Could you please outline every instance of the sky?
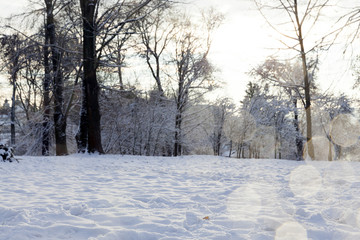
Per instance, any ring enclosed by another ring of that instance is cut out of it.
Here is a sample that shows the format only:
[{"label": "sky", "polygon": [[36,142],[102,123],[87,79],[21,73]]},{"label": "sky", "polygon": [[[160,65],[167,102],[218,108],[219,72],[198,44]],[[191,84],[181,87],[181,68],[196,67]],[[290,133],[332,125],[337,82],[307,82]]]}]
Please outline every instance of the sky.
[{"label": "sky", "polygon": [[[211,0],[206,1],[202,0],[195,1],[199,6],[214,5],[218,9],[223,12],[226,17],[225,21],[216,34],[213,49],[214,61],[217,57],[222,70],[222,76],[226,79],[228,84],[227,91],[234,99],[239,100],[243,97],[244,87],[248,81],[253,80],[247,73],[254,67],[262,63],[267,57],[272,56],[279,57],[288,54],[292,56],[299,54],[292,50],[283,50],[284,46],[279,40],[285,40],[282,36],[272,29],[259,12],[252,0],[227,0],[223,1]],[[345,35],[341,35],[336,42],[337,44],[332,47],[329,51],[321,53],[319,70],[317,83],[322,91],[338,93],[344,92],[350,95],[356,94],[356,91],[352,91],[352,87],[354,83],[354,78],[352,75],[350,59],[359,52],[356,48],[348,49],[347,54],[343,54],[344,48],[343,44],[346,40]],[[350,9],[355,6],[354,1],[348,0],[334,0],[330,3],[337,6],[336,10],[331,11],[327,9],[323,12],[321,20],[318,24],[318,28],[311,31],[309,36],[314,36],[314,42],[322,37],[316,33],[326,34],[331,31],[330,25],[336,22],[339,16]],[[305,47],[312,47],[312,38],[305,39]],[[281,22],[270,18],[271,23]],[[279,29],[284,30],[280,25]],[[287,21],[287,17],[286,19],[280,21]]]},{"label": "sky", "polygon": [[[219,29],[215,36],[212,53],[213,60],[220,66],[221,72],[220,76],[227,82],[226,94],[232,96],[236,101],[240,101],[244,94],[244,90],[248,81],[253,80],[247,73],[253,68],[260,64],[269,56],[281,57],[287,54],[291,56],[299,54],[292,50],[283,50],[284,46],[279,40],[284,40],[284,38],[270,27],[258,10],[253,0],[192,0],[200,9],[211,5],[221,12],[225,15],[225,20],[223,25]],[[335,45],[328,51],[320,53],[320,63],[317,82],[321,90],[325,92],[332,92],[338,94],[344,92],[352,96],[356,95],[357,90],[353,91],[354,77],[352,76],[351,61],[359,52],[355,45],[347,49],[346,54],[343,54],[346,38],[345,33],[338,38]],[[316,28],[311,31],[305,40],[305,47],[311,48],[313,39],[315,42],[323,36],[317,33],[326,34],[331,31],[331,26],[339,19],[337,18],[356,6],[360,6],[356,1],[348,0],[330,0],[330,4],[337,6],[333,8],[328,8],[324,10]],[[269,20],[273,23],[287,21],[287,17],[281,19],[279,16],[270,16]],[[283,30],[283,26],[279,26],[279,30]],[[277,21],[273,18],[279,18]],[[298,3],[307,1],[303,0]]]},{"label": "sky", "polygon": [[[225,19],[223,23],[214,35],[213,45],[210,54],[210,58],[219,71],[216,76],[222,81],[226,83],[225,89],[221,91],[221,95],[231,97],[237,102],[241,101],[244,95],[247,83],[252,79],[247,73],[253,68],[260,64],[269,56],[283,56],[284,51],[278,49],[284,47],[279,41],[282,37],[278,33],[271,29],[259,12],[252,0],[186,0],[191,3],[187,7],[194,13],[211,6],[225,15]],[[353,52],[348,51],[348,55],[343,55],[343,46],[339,44],[327,52],[322,53],[320,69],[318,76],[318,84],[323,91],[328,91],[337,93],[341,92],[345,92],[351,95],[356,94],[356,91],[351,91],[354,80],[350,67],[349,58],[353,58],[354,54],[358,54],[357,50],[353,48]],[[356,6],[355,1],[349,0],[330,0],[334,5],[341,6],[338,11],[325,11],[323,15],[326,22],[323,26],[319,24],[319,29],[329,29],[329,21],[333,21],[340,15],[341,11],[346,11],[352,7]],[[5,17],[12,13],[19,11],[27,0],[13,0],[1,2],[0,16]],[[296,54],[295,51],[290,54]]]},{"label": "sky", "polygon": [[205,8],[212,5],[216,9],[224,14],[225,18],[223,23],[215,34],[210,57],[220,70],[219,77],[226,82],[225,95],[230,96],[236,101],[240,101],[244,95],[246,86],[250,78],[247,73],[269,55],[273,52],[270,46],[277,44],[277,41],[269,36],[270,32],[268,26],[256,8],[252,0],[225,0],[221,1],[211,0],[206,1],[202,0],[197,0],[193,2],[200,8]]}]

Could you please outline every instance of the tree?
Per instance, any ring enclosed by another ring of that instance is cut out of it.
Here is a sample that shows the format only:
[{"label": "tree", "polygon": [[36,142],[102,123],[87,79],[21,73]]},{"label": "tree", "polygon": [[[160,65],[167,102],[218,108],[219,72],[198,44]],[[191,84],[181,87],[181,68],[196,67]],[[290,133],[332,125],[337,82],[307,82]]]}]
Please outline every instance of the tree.
[{"label": "tree", "polygon": [[212,75],[214,68],[209,61],[207,57],[211,46],[211,33],[218,28],[222,21],[223,16],[217,13],[213,10],[210,10],[207,16],[203,14],[206,32],[204,33],[205,38],[198,35],[197,32],[200,32],[191,23],[189,19],[183,16],[182,18],[182,22],[179,22],[179,30],[174,38],[175,52],[171,61],[175,63],[177,88],[175,95],[175,102],[176,106],[175,121],[174,152],[174,156],[182,155],[182,135],[183,115],[186,109],[187,105],[193,94],[200,93],[199,90],[207,92],[213,88]]},{"label": "tree", "polygon": [[11,35],[3,35],[0,40],[1,45],[2,49],[1,48],[2,59],[6,65],[4,67],[10,75],[10,83],[12,87],[11,111],[10,115],[11,115],[11,146],[14,146],[16,142],[15,141],[15,101],[17,85],[18,78],[18,74],[21,69],[22,65],[22,55],[23,48],[22,44],[23,40],[21,38],[18,34]]},{"label": "tree", "polygon": [[[303,139],[302,135],[300,131],[299,123],[298,100],[301,100],[305,109],[304,92],[304,87],[301,83],[303,79],[302,67],[298,62],[292,63],[289,61],[283,63],[278,60],[274,58],[268,58],[265,62],[261,64],[250,72],[251,75],[258,79],[262,83],[274,88],[280,96],[284,93],[289,102],[291,102],[293,106],[293,114],[294,118],[293,121],[294,127],[296,131],[296,140],[297,158],[298,160],[302,159],[303,153]],[[314,88],[313,84],[311,88]]]},{"label": "tree", "polygon": [[[49,154],[50,138],[50,106],[51,102],[50,95],[51,77],[49,57],[50,51],[48,45],[49,41],[49,37],[48,34],[45,34],[45,39],[43,49],[44,59],[43,57],[44,69],[44,75],[42,83],[43,91],[43,113],[42,136],[42,155],[44,156],[48,156]],[[47,32],[46,28],[44,32]]]},{"label": "tree", "polygon": [[[118,34],[116,38],[114,39],[113,43],[108,45],[105,51],[106,59],[103,63],[103,68],[105,71],[109,69],[111,71],[106,71],[111,74],[116,73],[118,80],[119,89],[123,91],[126,90],[123,78],[123,70],[125,66],[126,68],[126,61],[125,61],[127,56],[126,53],[129,48],[130,48],[127,44],[127,43],[132,36],[131,31],[132,26],[130,26],[126,29],[124,29],[124,33],[122,34]],[[116,81],[113,82],[116,83]]]},{"label": "tree", "polygon": [[[46,44],[50,44],[52,65],[53,83],[54,109],[55,140],[56,146],[56,155],[67,155],[68,153],[66,139],[66,117],[63,111],[63,79],[62,72],[60,67],[61,63],[61,54],[60,49],[57,42],[56,36],[56,32],[54,14],[54,8],[55,8],[53,0],[45,0],[46,12],[45,40]],[[48,54],[47,46],[46,45],[44,51],[45,77],[43,85],[44,89],[44,108],[44,121],[43,140],[44,146],[43,153],[46,155],[48,136],[47,130],[48,128],[47,120],[48,116],[48,105],[49,101],[48,94],[48,80],[49,68],[47,60]]]},{"label": "tree", "polygon": [[224,98],[222,99],[218,99],[215,104],[213,104],[212,108],[212,112],[214,120],[212,128],[213,128],[213,130],[210,136],[210,139],[212,144],[214,155],[219,156],[221,155],[221,146],[223,142],[224,137],[224,127],[225,123],[227,120],[231,115],[232,114],[235,107],[233,103],[228,98]]},{"label": "tree", "polygon": [[[81,11],[83,20],[83,67],[84,73],[82,90],[83,94],[81,116],[79,131],[77,135],[77,140],[80,152],[85,152],[86,150],[91,153],[95,152],[104,153],[101,142],[100,114],[99,99],[99,84],[97,78],[97,70],[100,65],[104,50],[116,37],[124,28],[129,23],[134,22],[141,18],[140,14],[146,15],[147,12],[144,13],[140,11],[152,2],[151,0],[127,1],[117,1],[109,7],[102,6],[100,0],[80,0]],[[100,14],[101,7],[103,7],[103,12]]]},{"label": "tree", "polygon": [[[7,30],[15,31],[25,39],[26,49],[24,60],[25,65],[22,74],[23,82],[18,82],[18,91],[19,99],[24,110],[28,121],[29,121],[29,108],[32,104],[34,109],[38,106],[42,106],[43,111],[42,128],[42,148],[41,153],[48,156],[49,152],[52,126],[54,129],[57,155],[66,155],[68,151],[66,142],[67,110],[65,106],[69,106],[64,99],[66,93],[64,90],[64,83],[72,70],[68,66],[68,59],[63,59],[69,55],[69,51],[64,43],[74,42],[73,39],[68,38],[67,34],[72,32],[75,27],[70,23],[72,18],[64,14],[74,2],[74,0],[59,1],[49,0],[37,0],[33,2],[36,7],[41,6],[28,12],[17,15],[13,19],[18,20],[22,23],[31,22],[32,26],[31,31],[27,29],[20,30],[23,26],[28,27],[26,24],[21,25],[14,25],[10,24],[6,26]],[[39,89],[37,83],[42,76],[42,89]],[[38,15],[44,15],[44,21],[38,21]],[[34,100],[30,99],[31,88],[34,95]],[[42,55],[38,55],[40,49],[42,49]],[[35,93],[42,93],[37,95]],[[52,106],[52,99],[54,103]],[[51,117],[52,112],[53,118]]]},{"label": "tree", "polygon": [[136,24],[140,34],[141,40],[141,45],[143,45],[143,49],[140,49],[140,53],[142,57],[144,57],[153,77],[155,80],[160,97],[164,97],[164,91],[163,84],[161,76],[161,66],[162,68],[161,58],[172,39],[176,33],[176,23],[171,19],[172,13],[168,11],[170,7],[166,6],[161,7],[156,9],[152,14],[145,18],[140,21]]},{"label": "tree", "polygon": [[100,111],[98,99],[99,95],[99,87],[96,74],[97,65],[96,58],[96,40],[97,32],[95,20],[96,15],[95,15],[99,2],[98,0],[80,0],[80,3],[83,21],[83,66],[84,71],[82,92],[83,96],[81,114],[81,119],[78,138],[78,143],[79,151],[83,152],[87,151],[91,153],[96,152],[103,153],[101,142],[100,117]]},{"label": "tree", "polygon": [[304,25],[307,24],[312,28],[318,20],[322,9],[327,6],[329,0],[319,0],[307,1],[307,3],[300,3],[296,0],[277,0],[272,6],[261,3],[257,0],[254,0],[261,13],[265,16],[263,12],[267,9],[279,11],[287,16],[288,16],[289,22],[293,30],[293,36],[281,31],[265,17],[270,26],[282,35],[282,36],[295,42],[295,44],[288,44],[283,41],[282,42],[290,49],[296,50],[301,58],[302,64],[303,80],[305,100],[306,128],[306,136],[308,144],[308,153],[310,158],[314,159],[314,149],[311,141],[312,135],[311,101],[310,89],[312,78],[309,72],[309,64],[308,53],[319,46],[314,46],[308,51],[306,50],[304,41],[305,37],[304,31],[310,29],[305,29]]},{"label": "tree", "polygon": [[[293,110],[292,101],[284,98],[269,87],[269,83],[263,86],[250,81],[241,107],[242,115],[246,116],[242,123],[243,127],[242,133],[244,133],[238,142],[238,157],[240,157],[239,151],[244,157],[244,145],[248,146],[249,157],[259,158],[260,157],[282,158],[293,159],[297,155],[295,149],[295,139],[298,137],[293,124],[293,119],[289,119]],[[248,140],[243,141],[245,138]]]},{"label": "tree", "polygon": [[[245,152],[244,147],[245,149],[246,144],[250,147],[249,143],[254,136],[256,129],[256,123],[254,117],[250,113],[240,108],[237,115],[233,115],[228,118],[227,119],[224,124],[224,130],[225,134],[230,141],[229,153],[229,157],[231,157],[234,149],[236,150],[236,158],[245,157]],[[251,155],[250,152],[249,150],[249,155]]]}]

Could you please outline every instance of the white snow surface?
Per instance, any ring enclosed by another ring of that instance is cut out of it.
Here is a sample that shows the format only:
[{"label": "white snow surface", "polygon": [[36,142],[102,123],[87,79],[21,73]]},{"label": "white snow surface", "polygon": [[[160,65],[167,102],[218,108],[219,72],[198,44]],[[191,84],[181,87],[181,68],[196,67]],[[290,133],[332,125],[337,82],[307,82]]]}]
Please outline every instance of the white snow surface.
[{"label": "white snow surface", "polygon": [[123,156],[113,155],[72,155],[63,157],[21,157],[20,163],[0,162],[0,240],[52,239],[129,240],[240,239],[360,239],[360,162],[303,162],[280,160],[233,159],[208,156],[193,156],[174,158]]}]

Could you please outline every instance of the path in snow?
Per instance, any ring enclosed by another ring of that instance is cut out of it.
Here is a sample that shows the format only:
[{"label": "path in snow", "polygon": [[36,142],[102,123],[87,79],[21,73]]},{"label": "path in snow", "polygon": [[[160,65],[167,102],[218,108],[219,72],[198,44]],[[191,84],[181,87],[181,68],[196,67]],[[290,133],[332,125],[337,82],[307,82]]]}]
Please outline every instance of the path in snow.
[{"label": "path in snow", "polygon": [[338,162],[313,162],[309,163],[280,160],[252,160],[221,158],[208,156],[195,156],[175,158],[134,157],[109,155],[101,156],[74,155],[65,157],[24,157],[20,164],[8,163],[0,163],[0,239],[24,240],[29,239],[151,240],[202,239],[360,239],[360,163]]}]

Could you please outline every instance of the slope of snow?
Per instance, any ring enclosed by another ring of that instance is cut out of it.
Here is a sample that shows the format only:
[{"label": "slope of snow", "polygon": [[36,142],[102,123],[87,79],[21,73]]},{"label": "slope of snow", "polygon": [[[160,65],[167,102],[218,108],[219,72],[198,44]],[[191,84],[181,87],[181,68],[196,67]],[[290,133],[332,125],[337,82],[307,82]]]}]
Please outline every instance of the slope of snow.
[{"label": "slope of snow", "polygon": [[100,156],[73,155],[65,157],[22,157],[21,163],[0,163],[0,239],[18,240],[37,239],[139,240],[226,239],[360,239],[360,162],[300,162],[280,160],[252,160],[221,158],[208,156],[195,156],[176,158],[137,157],[108,155]]}]

